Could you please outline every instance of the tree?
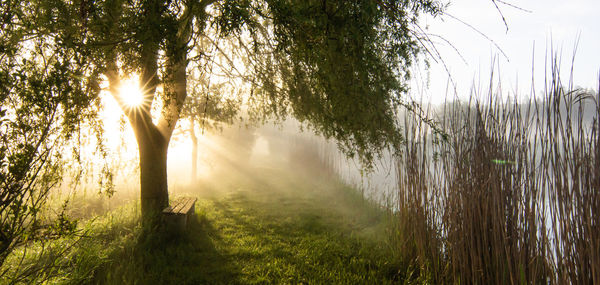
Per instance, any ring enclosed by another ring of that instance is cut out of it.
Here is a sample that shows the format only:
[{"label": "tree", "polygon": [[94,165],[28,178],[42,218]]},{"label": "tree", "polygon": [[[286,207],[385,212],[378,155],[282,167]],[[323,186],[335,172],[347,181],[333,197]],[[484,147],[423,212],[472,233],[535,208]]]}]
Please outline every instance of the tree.
[{"label": "tree", "polygon": [[13,248],[35,235],[32,231],[38,220],[38,215],[51,189],[62,182],[61,148],[78,129],[82,120],[93,117],[95,99],[99,91],[97,81],[83,55],[75,49],[67,49],[61,45],[50,45],[49,40],[60,43],[60,38],[51,36],[50,22],[50,18],[34,13],[36,9],[18,1],[3,1],[0,16],[0,36],[3,40],[0,44],[0,266]]},{"label": "tree", "polygon": [[[189,62],[208,58],[207,48],[213,48],[228,60],[230,67],[227,75],[238,77],[251,87],[249,98],[249,113],[257,118],[294,116],[318,133],[337,139],[341,148],[349,155],[356,155],[368,165],[382,151],[389,148],[398,149],[402,139],[395,113],[407,88],[404,82],[410,76],[408,69],[420,50],[418,33],[413,30],[420,12],[438,14],[442,8],[437,2],[428,0],[354,0],[350,1],[228,0],[157,0],[135,1],[111,0],[93,2],[85,0],[69,2],[47,0],[33,2],[28,7],[20,6],[21,10],[30,10],[21,18],[48,19],[32,27],[47,34],[46,42],[57,46],[64,52],[80,53],[92,68],[85,76],[105,75],[108,89],[119,103],[134,130],[139,149],[142,217],[147,225],[155,224],[157,215],[168,203],[166,160],[168,145],[187,96]],[[118,90],[121,80],[132,73],[139,73],[145,99],[141,106],[128,106]],[[159,106],[160,112],[153,119],[152,106]],[[235,66],[241,61],[245,64],[242,70]],[[222,48],[226,42],[229,49]]]}]

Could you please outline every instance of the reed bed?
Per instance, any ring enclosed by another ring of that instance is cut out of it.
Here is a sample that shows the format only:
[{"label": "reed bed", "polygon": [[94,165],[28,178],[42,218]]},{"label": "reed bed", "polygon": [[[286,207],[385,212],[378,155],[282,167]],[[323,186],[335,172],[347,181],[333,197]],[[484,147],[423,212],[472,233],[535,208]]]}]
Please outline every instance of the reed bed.
[{"label": "reed bed", "polygon": [[599,93],[575,88],[570,84],[562,85],[558,68],[552,66],[549,78],[542,96],[532,95],[528,102],[500,99],[503,91],[499,85],[490,84],[485,100],[476,99],[481,92],[473,92],[470,101],[461,103],[447,103],[428,115],[440,122],[436,125],[447,135],[446,139],[421,120],[409,115],[404,118],[406,143],[402,156],[397,158],[397,176],[398,186],[392,213],[395,217],[392,238],[394,249],[409,268],[407,277],[429,283],[494,284],[600,284],[600,134],[600,110]]}]

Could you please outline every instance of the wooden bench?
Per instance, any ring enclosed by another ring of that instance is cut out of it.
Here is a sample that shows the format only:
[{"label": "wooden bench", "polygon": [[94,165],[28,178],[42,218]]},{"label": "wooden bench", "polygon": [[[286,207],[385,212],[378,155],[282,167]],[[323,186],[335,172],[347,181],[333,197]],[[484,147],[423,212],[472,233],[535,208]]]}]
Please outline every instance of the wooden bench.
[{"label": "wooden bench", "polygon": [[166,207],[162,212],[163,220],[167,228],[173,229],[177,231],[181,232],[185,231],[188,223],[189,217],[194,215],[195,211],[195,203],[197,200],[197,198],[191,197],[182,197],[173,201],[170,206]]}]

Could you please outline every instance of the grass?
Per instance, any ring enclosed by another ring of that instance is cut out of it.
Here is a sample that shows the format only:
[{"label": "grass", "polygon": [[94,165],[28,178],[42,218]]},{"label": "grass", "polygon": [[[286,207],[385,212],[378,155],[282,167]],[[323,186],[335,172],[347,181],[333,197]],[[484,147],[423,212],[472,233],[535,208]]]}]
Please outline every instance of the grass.
[{"label": "grass", "polygon": [[[134,202],[80,224],[80,233],[45,243],[43,248],[31,244],[17,252],[7,262],[8,266],[16,264],[26,248],[27,252],[20,268],[12,268],[12,276],[21,275],[20,283],[45,282],[55,284],[257,284],[274,283],[297,284],[388,284],[399,280],[402,271],[384,241],[387,217],[386,211],[363,199],[358,192],[327,177],[316,177],[309,173],[296,173],[270,167],[249,169],[212,174],[211,179],[200,180],[197,185],[176,191],[178,195],[192,195],[198,197],[195,218],[184,236],[154,235],[142,235],[138,219],[139,209]],[[34,275],[27,272],[45,272]]]}]

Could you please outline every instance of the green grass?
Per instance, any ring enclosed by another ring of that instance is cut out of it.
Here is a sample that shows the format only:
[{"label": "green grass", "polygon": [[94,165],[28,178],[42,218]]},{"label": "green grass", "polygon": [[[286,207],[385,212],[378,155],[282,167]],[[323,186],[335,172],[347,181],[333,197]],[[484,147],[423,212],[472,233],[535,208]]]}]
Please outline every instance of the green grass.
[{"label": "green grass", "polygon": [[[383,210],[362,198],[355,190],[326,178],[288,172],[271,168],[263,168],[250,171],[233,171],[212,175],[210,180],[199,181],[197,186],[177,190],[173,196],[192,195],[199,198],[196,207],[196,216],[184,236],[153,235],[147,236],[141,234],[136,204],[130,204],[81,224],[85,237],[68,237],[52,241],[49,249],[40,255],[41,250],[33,245],[28,246],[29,253],[16,271],[25,272],[39,267],[52,268],[47,275],[26,276],[23,283],[48,279],[48,283],[147,284],[263,284],[267,283],[302,284],[380,284],[393,283],[398,277],[399,267],[385,245],[385,228],[387,216]],[[7,265],[16,264],[15,257]]]}]

